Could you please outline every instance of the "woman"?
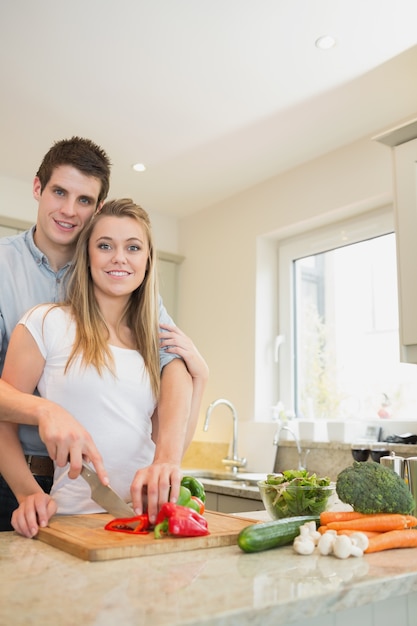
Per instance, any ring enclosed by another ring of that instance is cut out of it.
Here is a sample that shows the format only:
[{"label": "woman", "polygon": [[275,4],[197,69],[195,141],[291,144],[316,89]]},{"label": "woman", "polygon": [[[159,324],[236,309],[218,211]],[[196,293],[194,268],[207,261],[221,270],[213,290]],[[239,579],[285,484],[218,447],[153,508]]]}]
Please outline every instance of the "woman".
[{"label": "woman", "polygon": [[[148,214],[129,199],[107,202],[82,233],[77,245],[74,269],[69,283],[66,302],[59,305],[44,304],[32,309],[22,318],[12,335],[2,377],[23,392],[31,393],[38,387],[39,394],[63,406],[75,416],[91,434],[103,458],[112,487],[126,500],[132,500],[137,513],[142,510],[142,493],[147,489],[149,515],[154,519],[159,505],[168,499],[169,487],[174,501],[178,492],[181,460],[186,446],[187,423],[183,416],[174,416],[168,421],[160,422],[157,409],[160,385],[159,356],[158,298],[154,248]],[[18,492],[19,508],[13,513],[12,525],[21,535],[32,536],[56,512],[64,514],[91,513],[103,510],[91,500],[90,489],[82,478],[69,479],[67,468],[56,467],[50,496],[42,492],[23,461],[14,470],[13,490]],[[162,345],[184,357],[194,383],[190,419],[195,423],[207,374],[207,366],[190,341],[177,328],[164,328]],[[10,434],[9,451],[16,440]]]}]

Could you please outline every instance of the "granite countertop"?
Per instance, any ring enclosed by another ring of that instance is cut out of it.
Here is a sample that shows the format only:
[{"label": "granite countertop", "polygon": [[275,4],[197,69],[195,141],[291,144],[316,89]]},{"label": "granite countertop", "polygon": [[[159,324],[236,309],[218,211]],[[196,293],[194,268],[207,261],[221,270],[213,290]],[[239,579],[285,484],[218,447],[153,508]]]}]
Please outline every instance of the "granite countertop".
[{"label": "granite countertop", "polygon": [[[193,468],[184,468],[183,473],[197,476],[203,484],[206,492],[228,495],[261,501],[261,496],[257,485],[250,482],[245,482],[244,478],[237,480],[215,479],[204,476],[204,471],[209,476],[212,472],[216,473],[216,470]],[[349,463],[354,461],[350,457],[350,452],[353,445],[360,447],[378,450],[386,450],[387,455],[392,451],[399,455],[412,456],[416,454],[417,446],[413,445],[388,444],[384,442],[352,444],[344,443],[317,442],[310,444],[312,448],[320,449],[329,453],[337,451],[344,450],[349,452]],[[258,475],[266,478],[268,472],[260,473],[255,473],[243,471],[243,476],[247,473],[251,475]],[[296,448],[294,442],[289,442],[290,447]],[[327,475],[325,471],[323,475]]]},{"label": "granite countertop", "polygon": [[[84,561],[39,541],[26,539],[12,532],[0,533],[0,624],[19,626],[30,624],[72,626],[78,623],[84,626],[104,626],[118,624],[125,626],[148,624],[155,626],[225,626],[282,626],[295,622],[308,624],[312,617],[330,613],[348,611],[352,608],[398,596],[417,593],[417,562],[415,549],[395,550],[344,560],[316,555],[304,556],[296,555],[290,546],[253,554],[245,554],[236,546],[202,549],[186,552],[91,563]],[[265,512],[239,515],[265,521]]]},{"label": "granite countertop", "polygon": [[[326,450],[349,450],[353,447],[360,447],[372,449],[383,449],[389,451],[387,452],[393,451],[397,454],[404,454],[413,455],[417,454],[417,444],[394,443],[385,441],[369,440],[356,438],[351,441],[315,441],[301,439],[300,444],[303,450],[306,448],[316,448]],[[285,447],[296,448],[296,443],[292,440],[284,440],[279,442],[279,447]]]}]

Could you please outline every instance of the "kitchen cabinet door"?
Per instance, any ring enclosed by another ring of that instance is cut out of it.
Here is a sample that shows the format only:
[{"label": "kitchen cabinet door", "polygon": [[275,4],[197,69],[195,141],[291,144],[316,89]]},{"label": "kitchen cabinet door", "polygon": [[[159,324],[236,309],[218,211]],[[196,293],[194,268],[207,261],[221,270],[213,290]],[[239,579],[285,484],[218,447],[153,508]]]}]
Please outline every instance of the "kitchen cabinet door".
[{"label": "kitchen cabinet door", "polygon": [[227,495],[218,493],[210,492],[206,491],[206,500],[205,505],[207,510],[225,513],[238,513],[248,511],[265,511],[262,501],[238,496]]},{"label": "kitchen cabinet door", "polygon": [[239,497],[221,494],[218,494],[218,511],[225,513],[239,513],[247,511],[261,511],[265,510],[262,502],[258,500],[251,500],[253,499]]},{"label": "kitchen cabinet door", "polygon": [[168,253],[157,251],[157,264],[159,283],[159,290],[166,308],[169,314],[176,323],[177,315],[177,308],[178,292],[179,276],[178,278],[179,267],[184,257]]},{"label": "kitchen cabinet door", "polygon": [[401,350],[401,361],[417,364],[417,286],[415,276],[417,265],[417,119],[407,124],[387,132],[374,139],[392,148],[393,162],[393,177],[395,216],[399,302],[399,323]]},{"label": "kitchen cabinet door", "polygon": [[412,363],[417,363],[417,285],[416,281],[417,253],[417,139],[413,139],[394,148],[394,175],[396,226],[399,303],[400,327],[400,338],[402,349],[401,360]]},{"label": "kitchen cabinet door", "polygon": [[209,492],[206,492],[206,495],[205,508],[210,511],[219,511],[218,506],[218,494]]}]

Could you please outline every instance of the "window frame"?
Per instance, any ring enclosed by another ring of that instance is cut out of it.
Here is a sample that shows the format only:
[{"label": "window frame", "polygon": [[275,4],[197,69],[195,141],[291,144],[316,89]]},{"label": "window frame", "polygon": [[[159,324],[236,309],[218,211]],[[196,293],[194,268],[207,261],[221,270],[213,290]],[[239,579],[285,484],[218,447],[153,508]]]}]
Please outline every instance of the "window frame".
[{"label": "window frame", "polygon": [[354,217],[329,224],[298,235],[277,241],[278,283],[278,337],[281,337],[278,350],[274,357],[278,367],[277,377],[277,396],[287,410],[294,411],[295,391],[295,357],[294,334],[294,281],[292,269],[294,260],[327,251],[344,245],[356,243],[389,233],[395,232],[394,215],[392,206],[386,206]]}]

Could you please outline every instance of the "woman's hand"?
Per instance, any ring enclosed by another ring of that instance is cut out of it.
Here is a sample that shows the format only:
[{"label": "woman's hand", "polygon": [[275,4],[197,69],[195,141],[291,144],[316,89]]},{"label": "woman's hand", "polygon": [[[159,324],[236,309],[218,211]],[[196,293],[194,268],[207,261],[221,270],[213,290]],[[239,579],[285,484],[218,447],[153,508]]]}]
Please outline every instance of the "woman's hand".
[{"label": "woman's hand", "polygon": [[20,534],[26,537],[31,538],[37,534],[39,529],[47,526],[50,518],[57,512],[57,506],[54,500],[46,492],[41,491],[27,496],[21,501],[19,507],[13,512],[11,522],[14,529]]},{"label": "woman's hand", "polygon": [[159,335],[161,347],[165,347],[167,352],[177,354],[183,358],[186,364],[188,370],[192,378],[200,378],[204,380],[208,379],[209,370],[207,364],[190,338],[181,331],[178,327],[165,324],[160,324],[160,328],[164,330]]},{"label": "woman's hand", "polygon": [[167,463],[160,463],[156,462],[151,465],[137,471],[131,486],[132,505],[136,515],[140,515],[147,509],[150,522],[154,523],[160,507],[165,503],[169,501],[176,502],[179,494],[182,473],[178,465]]}]

